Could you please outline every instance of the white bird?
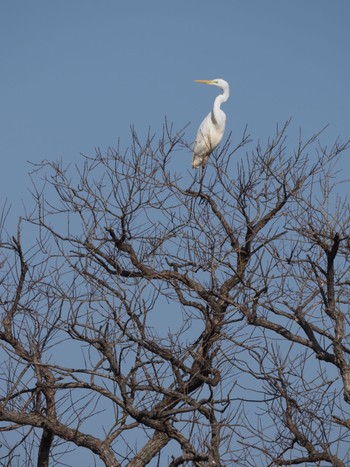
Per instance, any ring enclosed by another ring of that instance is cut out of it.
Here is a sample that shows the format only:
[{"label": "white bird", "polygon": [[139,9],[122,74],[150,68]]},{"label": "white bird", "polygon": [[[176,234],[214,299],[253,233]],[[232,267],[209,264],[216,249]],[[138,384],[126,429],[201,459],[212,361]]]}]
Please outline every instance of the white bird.
[{"label": "white bird", "polygon": [[220,142],[224,134],[226,119],[226,115],[221,109],[221,104],[227,101],[229,97],[229,85],[224,79],[215,79],[211,80],[195,80],[195,82],[216,86],[223,90],[223,93],[217,96],[214,102],[213,109],[204,119],[199,127],[193,149],[192,166],[194,168],[204,167],[210,155]]}]

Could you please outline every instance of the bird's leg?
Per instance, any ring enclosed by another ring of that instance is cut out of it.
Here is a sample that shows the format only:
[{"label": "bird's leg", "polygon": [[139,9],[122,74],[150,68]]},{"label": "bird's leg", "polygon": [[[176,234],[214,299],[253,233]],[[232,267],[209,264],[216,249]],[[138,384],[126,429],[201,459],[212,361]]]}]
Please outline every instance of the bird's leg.
[{"label": "bird's leg", "polygon": [[199,181],[200,185],[200,191],[202,190],[202,186],[204,177],[204,166],[202,166],[201,168],[200,183]]},{"label": "bird's leg", "polygon": [[201,173],[199,181],[199,195],[202,191],[203,181],[205,172],[204,171],[205,169],[203,164],[201,167]]}]

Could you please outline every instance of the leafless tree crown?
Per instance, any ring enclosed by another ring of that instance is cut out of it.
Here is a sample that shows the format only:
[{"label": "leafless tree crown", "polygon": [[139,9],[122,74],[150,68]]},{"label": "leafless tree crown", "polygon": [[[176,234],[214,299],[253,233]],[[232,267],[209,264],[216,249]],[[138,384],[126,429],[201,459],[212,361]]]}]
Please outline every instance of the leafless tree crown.
[{"label": "leafless tree crown", "polygon": [[254,144],[245,133],[237,147],[228,139],[219,151],[213,153],[202,177],[190,170],[190,153],[181,132],[165,124],[160,140],[150,134],[143,142],[132,129],[132,145],[125,151],[119,148],[83,157],[83,163],[75,168],[46,161],[34,168],[33,209],[21,216],[16,233],[6,233],[6,208],[1,219],[0,282],[1,286],[0,369],[0,465],[23,466],[71,465],[84,448],[91,452],[91,465],[122,466],[281,466],[285,465],[350,466],[350,342],[349,338],[350,250],[350,215],[348,201],[337,184],[337,160],[350,144],[337,141],[332,147],[322,147],[320,133],[294,144],[287,137],[288,124],[276,130],[275,136],[263,144]]}]

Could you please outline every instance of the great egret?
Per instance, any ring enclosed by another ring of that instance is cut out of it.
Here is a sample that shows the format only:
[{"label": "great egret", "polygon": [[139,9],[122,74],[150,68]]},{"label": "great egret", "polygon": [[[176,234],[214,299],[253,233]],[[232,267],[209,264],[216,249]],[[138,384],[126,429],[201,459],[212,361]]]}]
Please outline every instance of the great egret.
[{"label": "great egret", "polygon": [[213,109],[204,119],[199,127],[193,149],[192,166],[194,168],[204,167],[207,161],[209,156],[220,142],[224,134],[226,119],[226,115],[221,109],[221,104],[229,99],[229,85],[224,79],[214,79],[212,80],[195,80],[195,82],[216,86],[223,90],[223,93],[217,96],[214,102]]}]

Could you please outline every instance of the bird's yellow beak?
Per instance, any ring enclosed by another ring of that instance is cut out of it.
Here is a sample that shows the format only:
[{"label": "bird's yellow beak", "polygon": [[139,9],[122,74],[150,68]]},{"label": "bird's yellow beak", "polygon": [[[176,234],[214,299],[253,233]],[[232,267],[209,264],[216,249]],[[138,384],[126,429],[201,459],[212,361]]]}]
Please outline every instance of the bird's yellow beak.
[{"label": "bird's yellow beak", "polygon": [[214,80],[195,80],[195,82],[200,83],[211,85],[214,84]]}]

